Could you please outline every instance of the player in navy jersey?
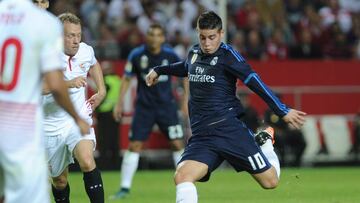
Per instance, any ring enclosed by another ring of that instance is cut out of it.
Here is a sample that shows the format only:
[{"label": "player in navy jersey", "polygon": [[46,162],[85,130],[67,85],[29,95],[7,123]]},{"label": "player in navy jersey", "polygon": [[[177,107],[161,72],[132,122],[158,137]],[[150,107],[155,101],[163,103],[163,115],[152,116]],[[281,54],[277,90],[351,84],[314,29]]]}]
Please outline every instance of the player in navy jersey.
[{"label": "player in navy jersey", "polygon": [[157,124],[162,132],[167,135],[173,150],[173,157],[175,164],[178,162],[183,151],[183,132],[177,116],[177,106],[172,93],[171,82],[171,78],[166,75],[158,78],[158,85],[153,87],[148,87],[145,81],[145,77],[152,67],[160,65],[165,65],[179,61],[179,59],[172,49],[164,45],[165,39],[165,34],[163,29],[159,24],[154,24],[150,26],[146,35],[146,44],[136,48],[129,54],[127,63],[125,69],[125,73],[120,92],[120,96],[118,104],[114,107],[114,119],[120,120],[122,112],[122,108],[124,96],[129,86],[132,76],[136,76],[138,82],[135,112],[129,137],[130,141],[129,148],[124,155],[121,170],[121,189],[114,195],[109,198],[116,199],[125,197],[129,192],[131,185],[133,176],[137,170],[140,153],[143,147],[143,144],[148,138],[154,125]]},{"label": "player in navy jersey", "polygon": [[278,184],[280,172],[279,162],[272,145],[273,131],[271,127],[254,136],[251,130],[239,119],[243,112],[243,108],[236,97],[236,82],[238,78],[253,91],[261,97],[277,115],[296,128],[300,128],[305,121],[306,113],[289,108],[281,102],[263,82],[241,55],[230,46],[220,41],[224,33],[221,19],[216,13],[209,11],[200,15],[197,22],[197,28],[200,43],[191,49],[185,62],[180,62],[168,65],[155,67],[146,77],[146,81],[149,86],[155,84],[160,75],[172,75],[189,78],[190,87],[189,112],[192,133],[175,173],[176,195],[176,203],[192,203],[197,202],[197,193],[194,181],[206,181],[210,178],[210,174],[226,159],[237,171],[246,171],[251,174],[258,183],[265,189],[275,188]]}]

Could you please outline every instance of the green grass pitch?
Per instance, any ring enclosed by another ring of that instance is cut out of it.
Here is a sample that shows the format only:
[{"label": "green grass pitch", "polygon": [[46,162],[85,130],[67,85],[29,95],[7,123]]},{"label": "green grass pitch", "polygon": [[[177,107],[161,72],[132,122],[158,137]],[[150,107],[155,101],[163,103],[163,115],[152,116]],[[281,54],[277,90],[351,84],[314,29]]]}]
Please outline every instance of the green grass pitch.
[{"label": "green grass pitch", "polygon": [[[197,183],[199,199],[199,203],[360,203],[360,167],[353,167],[351,168],[316,168],[282,169],[280,185],[274,190],[264,190],[246,173],[237,173],[233,170],[229,169],[220,169],[214,172],[209,182],[205,183]],[[106,198],[118,190],[120,175],[118,171],[106,172],[102,173],[104,183],[106,202],[123,203],[175,203],[175,189],[172,178],[173,176],[173,171],[146,171],[140,170],[135,176],[131,193],[127,198],[115,201],[110,201]],[[89,202],[83,187],[82,174],[77,172],[72,172],[69,178],[71,189],[71,203],[87,203]]]}]

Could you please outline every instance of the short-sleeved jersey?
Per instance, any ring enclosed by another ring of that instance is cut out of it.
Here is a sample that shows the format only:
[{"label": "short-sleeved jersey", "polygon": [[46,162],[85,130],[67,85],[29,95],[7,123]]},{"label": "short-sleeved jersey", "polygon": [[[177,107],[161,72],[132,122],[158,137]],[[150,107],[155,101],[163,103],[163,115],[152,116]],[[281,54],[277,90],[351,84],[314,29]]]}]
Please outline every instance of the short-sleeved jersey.
[{"label": "short-sleeved jersey", "polygon": [[189,110],[193,133],[199,128],[204,128],[208,125],[222,119],[227,113],[231,112],[240,116],[244,111],[242,106],[235,94],[237,79],[241,80],[256,93],[259,94],[276,113],[282,116],[287,114],[288,108],[275,97],[274,95],[260,79],[243,57],[229,45],[222,43],[217,51],[212,54],[203,54],[198,44],[192,48],[185,63],[185,68],[187,69],[190,86],[190,93]]},{"label": "short-sleeved jersey", "polygon": [[63,50],[63,36],[61,23],[57,18],[49,13],[38,8],[30,1],[8,0],[3,0],[0,4],[0,106],[0,135],[17,133],[20,134],[28,135],[42,131],[41,125],[42,115],[41,100],[42,74],[46,72],[53,71],[61,68],[61,54]]},{"label": "short-sleeved jersey", "polygon": [[129,54],[127,63],[125,67],[125,72],[126,76],[136,76],[138,81],[137,92],[137,97],[136,102],[146,106],[158,106],[159,104],[173,102],[174,98],[173,97],[171,85],[171,80],[169,76],[165,75],[160,76],[157,85],[150,87],[146,86],[145,78],[148,72],[155,66],[171,64],[179,61],[179,57],[175,53],[172,48],[166,46],[162,46],[160,53],[155,55],[149,52],[145,44],[136,48]]},{"label": "short-sleeved jersey", "polygon": [[[97,63],[97,61],[95,57],[93,48],[82,42],[77,53],[72,57],[62,54],[62,66],[64,69],[64,80],[68,81],[73,79],[77,77],[87,77],[89,71],[91,67]],[[48,93],[48,95],[43,96],[43,103],[45,119],[44,123],[47,130],[48,131],[56,130],[63,127],[69,119],[71,119],[69,114],[63,110],[60,106],[57,105],[52,95]],[[76,111],[79,113],[84,104],[86,100],[86,87],[79,88],[69,88],[69,93],[71,100],[74,105]]]}]

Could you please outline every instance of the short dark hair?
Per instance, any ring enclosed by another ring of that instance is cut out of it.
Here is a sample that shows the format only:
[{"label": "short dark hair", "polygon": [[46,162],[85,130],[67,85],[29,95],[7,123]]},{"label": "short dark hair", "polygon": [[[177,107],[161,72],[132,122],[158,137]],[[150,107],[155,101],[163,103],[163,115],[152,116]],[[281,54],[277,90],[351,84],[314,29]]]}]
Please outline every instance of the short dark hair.
[{"label": "short dark hair", "polygon": [[163,35],[165,35],[165,31],[163,27],[159,24],[158,23],[154,23],[150,25],[147,31],[147,33],[151,32],[149,31],[153,29],[157,29],[161,30]]},{"label": "short dark hair", "polygon": [[197,23],[197,27],[200,29],[216,29],[221,30],[222,28],[222,21],[220,17],[213,11],[207,11],[203,13],[198,17]]}]

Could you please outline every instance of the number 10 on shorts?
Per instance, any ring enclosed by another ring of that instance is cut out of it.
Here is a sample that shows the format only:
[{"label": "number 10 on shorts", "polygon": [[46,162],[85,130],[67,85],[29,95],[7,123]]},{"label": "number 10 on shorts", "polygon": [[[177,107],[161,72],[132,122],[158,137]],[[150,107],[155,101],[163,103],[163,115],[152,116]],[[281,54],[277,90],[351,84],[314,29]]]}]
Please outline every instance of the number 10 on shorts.
[{"label": "number 10 on shorts", "polygon": [[257,153],[251,156],[248,156],[248,159],[253,169],[254,170],[261,169],[265,167],[266,165],[266,164],[263,158],[260,153]]}]

